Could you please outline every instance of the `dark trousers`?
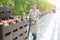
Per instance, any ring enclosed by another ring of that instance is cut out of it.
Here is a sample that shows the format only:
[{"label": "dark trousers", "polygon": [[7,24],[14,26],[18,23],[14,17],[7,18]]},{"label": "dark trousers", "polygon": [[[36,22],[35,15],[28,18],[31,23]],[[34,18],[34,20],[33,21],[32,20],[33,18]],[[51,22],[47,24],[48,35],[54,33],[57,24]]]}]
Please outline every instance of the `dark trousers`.
[{"label": "dark trousers", "polygon": [[32,33],[33,39],[34,40],[36,40],[37,34],[36,33]]}]

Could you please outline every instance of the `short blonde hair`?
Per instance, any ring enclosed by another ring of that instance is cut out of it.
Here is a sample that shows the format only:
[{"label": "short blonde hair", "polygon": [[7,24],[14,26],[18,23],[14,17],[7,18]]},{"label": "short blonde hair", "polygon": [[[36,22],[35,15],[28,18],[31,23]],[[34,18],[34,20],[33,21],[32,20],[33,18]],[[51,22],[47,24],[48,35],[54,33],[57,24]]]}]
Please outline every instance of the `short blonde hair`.
[{"label": "short blonde hair", "polygon": [[36,3],[32,3],[32,5],[36,5]]}]

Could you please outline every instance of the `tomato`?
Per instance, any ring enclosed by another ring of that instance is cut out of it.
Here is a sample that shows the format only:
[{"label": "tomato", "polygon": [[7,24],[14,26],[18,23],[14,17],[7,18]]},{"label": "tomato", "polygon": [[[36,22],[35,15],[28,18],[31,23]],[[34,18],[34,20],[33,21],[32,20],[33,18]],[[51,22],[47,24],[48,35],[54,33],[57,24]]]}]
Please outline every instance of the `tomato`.
[{"label": "tomato", "polygon": [[4,27],[8,27],[9,25],[10,24],[6,23],[5,22]]},{"label": "tomato", "polygon": [[0,25],[3,25],[2,21],[1,23],[0,21]]}]

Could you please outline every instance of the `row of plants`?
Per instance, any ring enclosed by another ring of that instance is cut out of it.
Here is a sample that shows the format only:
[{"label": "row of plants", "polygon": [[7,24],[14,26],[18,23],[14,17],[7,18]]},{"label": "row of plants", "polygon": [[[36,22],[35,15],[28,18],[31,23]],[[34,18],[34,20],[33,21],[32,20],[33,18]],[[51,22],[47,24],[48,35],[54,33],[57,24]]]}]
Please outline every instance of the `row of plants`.
[{"label": "row of plants", "polygon": [[23,14],[22,15],[28,14],[28,13],[31,8],[32,3],[36,3],[37,4],[37,8],[41,11],[46,11],[44,10],[51,9],[53,6],[54,8],[54,5],[48,2],[50,1],[47,0],[0,0],[0,6],[2,6],[6,5],[7,6],[11,6],[12,10],[12,14],[14,15],[17,14],[15,15],[19,14]]}]

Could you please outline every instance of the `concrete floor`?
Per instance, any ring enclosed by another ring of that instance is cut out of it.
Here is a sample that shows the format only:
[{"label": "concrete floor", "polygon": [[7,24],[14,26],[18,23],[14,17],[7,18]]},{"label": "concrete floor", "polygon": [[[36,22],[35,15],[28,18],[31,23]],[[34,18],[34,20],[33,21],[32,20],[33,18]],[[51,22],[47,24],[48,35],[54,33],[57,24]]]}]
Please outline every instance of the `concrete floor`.
[{"label": "concrete floor", "polygon": [[[60,10],[57,10],[57,12],[52,14],[48,14],[42,17],[39,22],[40,22],[40,30],[41,28],[40,33],[37,34],[37,40],[60,40]],[[33,33],[30,32],[29,40],[32,40],[33,38],[31,34]]]},{"label": "concrete floor", "polygon": [[[52,19],[54,22],[53,17],[54,19],[54,14],[49,14],[45,15],[45,16],[41,18],[39,22],[40,22],[40,27],[41,31],[40,29],[41,32],[37,34],[37,40],[41,40],[45,38],[44,35],[48,29],[48,28],[51,29],[50,26],[52,23]],[[33,38],[30,31],[30,35],[29,40],[33,40],[31,39]],[[49,31],[48,31],[48,33],[51,33]],[[49,35],[49,34],[48,34],[48,35]]]}]

